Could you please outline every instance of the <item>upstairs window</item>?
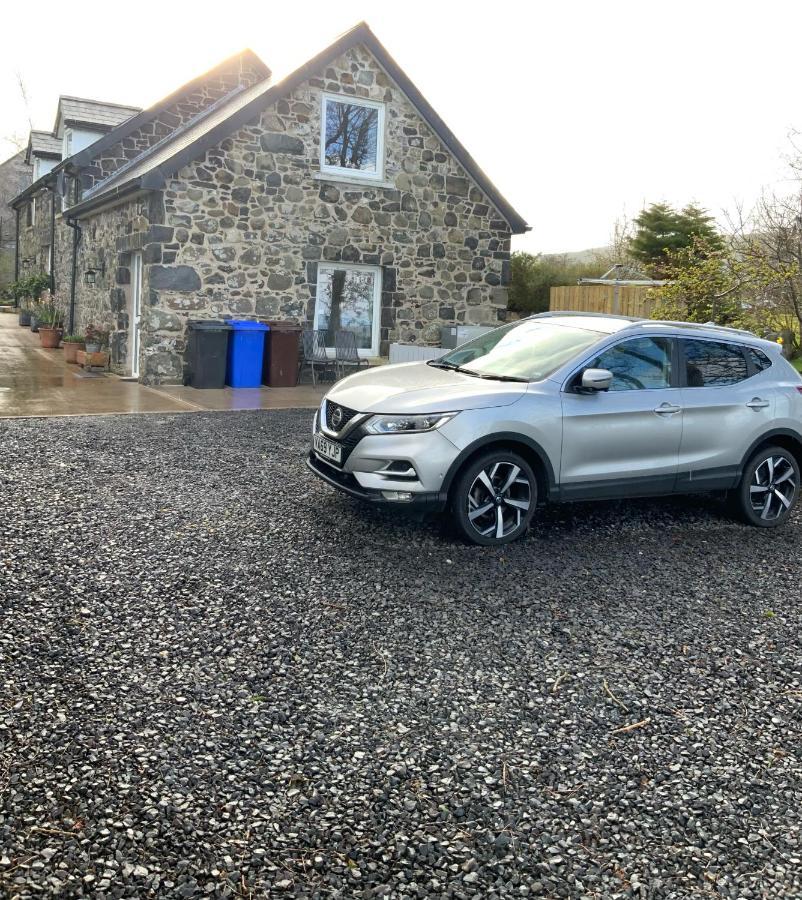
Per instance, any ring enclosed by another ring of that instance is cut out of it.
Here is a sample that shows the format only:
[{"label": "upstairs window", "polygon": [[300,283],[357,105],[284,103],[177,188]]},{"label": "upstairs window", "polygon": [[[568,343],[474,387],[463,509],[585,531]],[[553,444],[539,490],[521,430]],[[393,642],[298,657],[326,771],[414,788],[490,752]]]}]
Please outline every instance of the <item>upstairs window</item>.
[{"label": "upstairs window", "polygon": [[26,207],[26,227],[32,227],[35,222],[35,206],[36,200],[34,196],[29,202]]},{"label": "upstairs window", "polygon": [[384,127],[384,106],[379,103],[324,94],[322,104],[321,153],[320,161],[321,171],[353,177],[383,179]]}]

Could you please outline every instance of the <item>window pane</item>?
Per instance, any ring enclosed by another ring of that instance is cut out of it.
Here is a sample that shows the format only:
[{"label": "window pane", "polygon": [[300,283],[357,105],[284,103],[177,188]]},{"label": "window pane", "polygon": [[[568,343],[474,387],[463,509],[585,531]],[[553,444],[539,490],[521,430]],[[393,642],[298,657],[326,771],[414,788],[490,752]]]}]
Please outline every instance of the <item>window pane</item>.
[{"label": "window pane", "polygon": [[592,367],[606,369],[613,373],[610,391],[618,391],[668,388],[671,382],[671,362],[670,341],[660,338],[644,337],[623,342],[604,352],[593,362]]},{"label": "window pane", "polygon": [[754,348],[747,348],[747,352],[757,372],[763,371],[771,366],[771,360],[761,351]]},{"label": "window pane", "polygon": [[683,344],[686,360],[686,377],[688,387],[723,386],[739,382],[747,377],[747,364],[740,347],[733,345],[708,341],[683,340]]},{"label": "window pane", "polygon": [[378,172],[377,148],[379,111],[375,108],[352,103],[341,102],[327,99],[325,105],[325,136],[324,157],[327,166],[370,172]]},{"label": "window pane", "polygon": [[345,269],[319,266],[314,328],[325,332],[325,346],[334,348],[335,344],[335,334],[339,329],[355,333],[357,346],[360,349],[371,349],[372,343],[374,316],[377,314],[374,305],[377,272],[369,270]]}]

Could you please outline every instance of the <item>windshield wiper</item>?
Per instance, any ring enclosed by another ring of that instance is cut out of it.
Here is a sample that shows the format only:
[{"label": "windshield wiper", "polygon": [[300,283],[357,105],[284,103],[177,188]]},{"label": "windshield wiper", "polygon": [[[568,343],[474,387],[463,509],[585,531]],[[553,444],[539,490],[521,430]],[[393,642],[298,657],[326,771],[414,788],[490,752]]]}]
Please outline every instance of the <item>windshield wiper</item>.
[{"label": "windshield wiper", "polygon": [[438,359],[432,359],[428,360],[426,364],[433,367],[452,370],[458,370],[461,368],[455,364],[441,361]]},{"label": "windshield wiper", "polygon": [[518,382],[529,383],[530,379],[524,377],[503,375],[501,374],[493,374],[473,372],[466,370],[460,370],[480,378],[485,379],[495,380],[509,382]]},{"label": "windshield wiper", "polygon": [[482,373],[451,363],[435,359],[427,361],[427,365],[458,372],[477,378],[503,381],[528,383],[530,379],[524,377],[510,376],[499,374]]}]

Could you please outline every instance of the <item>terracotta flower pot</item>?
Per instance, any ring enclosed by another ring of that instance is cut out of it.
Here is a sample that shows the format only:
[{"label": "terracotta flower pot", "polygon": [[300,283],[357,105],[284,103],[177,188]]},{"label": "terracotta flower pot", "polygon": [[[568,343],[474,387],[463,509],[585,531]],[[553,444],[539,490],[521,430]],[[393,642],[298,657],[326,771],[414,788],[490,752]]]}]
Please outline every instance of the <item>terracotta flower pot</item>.
[{"label": "terracotta flower pot", "polygon": [[64,358],[66,363],[77,363],[77,354],[79,350],[84,350],[85,346],[83,342],[63,342]]},{"label": "terracotta flower pot", "polygon": [[61,341],[63,330],[59,328],[51,327],[42,325],[38,328],[42,348],[49,349],[57,349]]}]

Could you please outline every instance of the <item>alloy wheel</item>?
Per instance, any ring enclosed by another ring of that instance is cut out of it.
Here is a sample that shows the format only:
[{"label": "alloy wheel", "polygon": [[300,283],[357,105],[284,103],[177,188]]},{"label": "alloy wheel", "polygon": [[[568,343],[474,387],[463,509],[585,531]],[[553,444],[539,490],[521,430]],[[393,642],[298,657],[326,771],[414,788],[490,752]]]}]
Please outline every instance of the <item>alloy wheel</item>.
[{"label": "alloy wheel", "polygon": [[749,492],[752,509],[762,520],[769,521],[777,519],[792,506],[797,489],[795,469],[785,456],[769,456],[755,468],[750,485]]},{"label": "alloy wheel", "polygon": [[506,537],[518,528],[529,509],[532,501],[532,487],[528,478],[519,466],[511,462],[500,461],[491,464],[481,470],[473,481],[467,495],[467,517],[472,526],[481,537],[500,539]]}]

